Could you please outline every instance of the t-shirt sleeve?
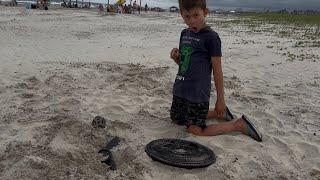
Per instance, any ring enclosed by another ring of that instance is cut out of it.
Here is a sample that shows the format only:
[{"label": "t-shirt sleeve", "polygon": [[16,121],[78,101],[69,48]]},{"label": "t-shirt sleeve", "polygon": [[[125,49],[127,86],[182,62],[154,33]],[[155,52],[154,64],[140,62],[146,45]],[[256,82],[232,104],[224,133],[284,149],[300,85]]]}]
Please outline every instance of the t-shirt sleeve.
[{"label": "t-shirt sleeve", "polygon": [[217,35],[213,36],[210,36],[212,37],[208,38],[207,42],[207,46],[210,57],[220,57],[222,56],[221,47],[221,41],[219,36]]}]

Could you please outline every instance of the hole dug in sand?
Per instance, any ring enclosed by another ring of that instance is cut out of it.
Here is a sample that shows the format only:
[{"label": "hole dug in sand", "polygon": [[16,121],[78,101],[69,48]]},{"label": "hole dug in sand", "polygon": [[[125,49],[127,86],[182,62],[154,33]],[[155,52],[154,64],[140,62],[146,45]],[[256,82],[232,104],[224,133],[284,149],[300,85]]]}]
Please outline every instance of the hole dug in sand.
[{"label": "hole dug in sand", "polygon": [[123,145],[112,149],[111,152],[113,155],[114,160],[118,168],[120,168],[124,165],[128,163],[129,163],[135,159],[136,159],[136,156],[132,154],[134,153],[134,152],[132,148],[128,146]]},{"label": "hole dug in sand", "polygon": [[112,170],[116,170],[123,165],[128,163],[134,160],[137,157],[134,155],[132,155],[134,152],[132,148],[128,146],[123,144],[119,146],[117,145],[120,143],[120,139],[118,137],[114,137],[111,141],[109,141],[105,147],[101,149],[98,153],[103,154],[103,156],[108,157],[104,160],[100,162],[107,164],[110,168]]}]

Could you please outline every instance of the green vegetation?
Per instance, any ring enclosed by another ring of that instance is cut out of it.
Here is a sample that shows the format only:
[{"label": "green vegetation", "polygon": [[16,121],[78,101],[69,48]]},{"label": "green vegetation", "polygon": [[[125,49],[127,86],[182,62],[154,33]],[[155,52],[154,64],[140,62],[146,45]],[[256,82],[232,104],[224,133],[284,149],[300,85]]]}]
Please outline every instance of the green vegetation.
[{"label": "green vegetation", "polygon": [[[290,41],[284,40],[292,44],[287,47],[282,47],[280,40],[267,43],[265,48],[274,49],[287,58],[287,61],[303,61],[307,60],[313,62],[320,61],[320,56],[303,50],[301,48],[320,48],[320,15],[297,15],[285,13],[247,13],[245,14],[222,15],[219,19],[209,19],[208,24],[211,24],[216,27],[223,28],[229,31],[236,33],[263,34],[272,35],[276,37],[289,39]],[[255,42],[249,39],[240,39],[232,44],[257,44],[262,42]],[[288,50],[289,47],[298,48],[295,50]]]},{"label": "green vegetation", "polygon": [[320,41],[297,41],[293,47],[320,47]]},{"label": "green vegetation", "polygon": [[293,47],[320,47],[320,41],[319,43],[320,35],[320,15],[297,15],[285,13],[247,13],[243,14],[230,15],[226,17],[229,19],[215,21],[210,22],[208,23],[219,27],[228,29],[232,31],[239,31],[236,26],[242,26],[246,27],[248,32],[259,33],[270,33],[275,35],[280,38],[285,37],[294,39],[298,41],[296,44],[293,44]]},{"label": "green vegetation", "polygon": [[302,54],[304,53],[300,54],[295,54],[288,51],[288,52],[281,54],[288,57],[287,61],[289,61],[300,60],[298,61],[310,60],[314,62],[318,61],[320,57],[317,55],[306,53]]},{"label": "green vegetation", "polygon": [[286,24],[303,25],[320,26],[320,15],[298,15],[283,13],[249,13],[245,15],[243,15],[250,18],[254,20],[263,21],[272,24]]}]

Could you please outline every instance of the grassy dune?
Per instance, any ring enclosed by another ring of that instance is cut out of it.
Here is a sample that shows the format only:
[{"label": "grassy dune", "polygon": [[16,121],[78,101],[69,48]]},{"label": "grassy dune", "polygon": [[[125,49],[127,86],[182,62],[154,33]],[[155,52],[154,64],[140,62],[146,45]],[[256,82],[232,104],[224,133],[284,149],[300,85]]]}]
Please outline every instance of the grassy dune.
[{"label": "grassy dune", "polygon": [[[276,52],[285,56],[287,60],[291,61],[298,60],[302,61],[307,60],[314,62],[320,60],[319,55],[309,51],[309,50],[320,47],[320,15],[299,15],[275,13],[247,13],[243,14],[221,15],[219,19],[211,19],[208,23],[215,27],[223,28],[225,30],[237,33],[240,32],[249,34],[263,35],[267,34],[281,38],[290,39],[289,44],[280,44],[280,38],[278,42],[270,42],[266,44],[266,47],[270,49],[275,49]],[[262,43],[247,39],[242,39],[234,43],[241,44],[253,44]]]},{"label": "grassy dune", "polygon": [[295,15],[291,14],[269,13],[245,13],[247,14],[235,15],[227,16],[226,20],[212,21],[211,23],[222,28],[233,28],[239,25],[247,27],[248,31],[256,33],[265,33],[265,32],[273,34],[279,37],[284,37],[291,38],[297,40],[297,41],[294,47],[320,47],[320,15]]},{"label": "grassy dune", "polygon": [[267,22],[271,24],[280,24],[278,23],[285,24],[306,25],[316,26],[320,26],[320,15],[297,15],[291,14],[273,13],[249,13],[244,16],[246,16],[253,19],[254,20],[258,20]]}]

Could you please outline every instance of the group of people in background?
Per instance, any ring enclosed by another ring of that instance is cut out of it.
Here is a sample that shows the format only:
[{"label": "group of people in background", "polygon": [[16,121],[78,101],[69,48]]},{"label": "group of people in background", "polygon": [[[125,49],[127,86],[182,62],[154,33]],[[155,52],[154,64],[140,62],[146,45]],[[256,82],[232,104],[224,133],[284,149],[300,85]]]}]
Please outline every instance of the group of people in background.
[{"label": "group of people in background", "polygon": [[131,6],[131,4],[127,5],[128,4],[120,5],[118,7],[118,13],[124,14],[123,13],[129,14],[133,13],[133,14],[140,10],[144,10],[146,12],[148,11],[148,7],[147,3],[145,4],[144,9],[137,4],[135,0]]}]

